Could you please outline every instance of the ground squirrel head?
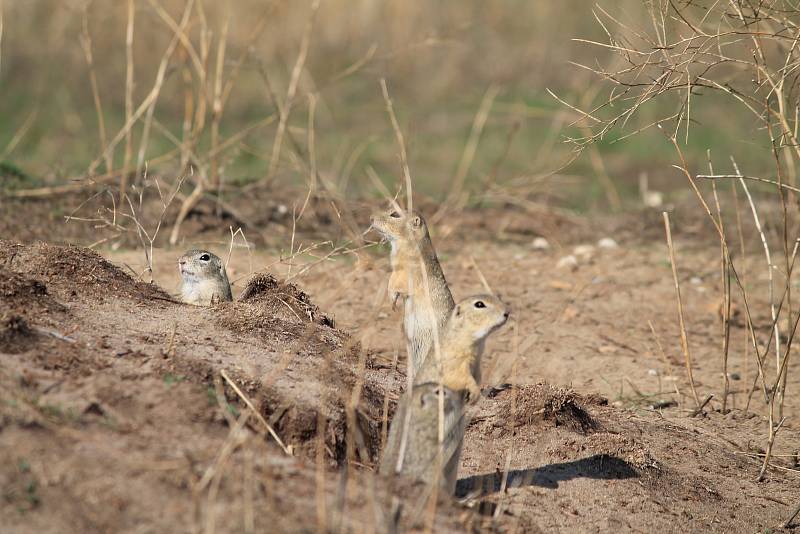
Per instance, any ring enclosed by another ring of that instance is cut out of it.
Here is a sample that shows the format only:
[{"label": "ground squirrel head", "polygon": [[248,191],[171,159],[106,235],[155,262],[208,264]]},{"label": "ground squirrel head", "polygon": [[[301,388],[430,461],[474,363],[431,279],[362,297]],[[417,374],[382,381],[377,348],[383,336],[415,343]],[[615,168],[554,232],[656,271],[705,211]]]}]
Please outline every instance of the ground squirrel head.
[{"label": "ground squirrel head", "polygon": [[208,251],[195,249],[186,252],[178,260],[178,266],[182,279],[181,291],[184,302],[195,304],[210,304],[216,301],[228,301],[232,300],[231,290],[224,264],[219,257]]},{"label": "ground squirrel head", "polygon": [[460,337],[467,333],[473,341],[481,341],[506,322],[510,314],[508,307],[496,297],[488,294],[469,297],[459,302],[453,310],[447,325],[448,330]]},{"label": "ground squirrel head", "polygon": [[423,216],[417,211],[408,212],[397,207],[387,210],[374,213],[371,218],[372,227],[380,233],[387,239],[391,241],[398,240],[403,240],[418,243],[428,236],[428,230],[426,222]]}]

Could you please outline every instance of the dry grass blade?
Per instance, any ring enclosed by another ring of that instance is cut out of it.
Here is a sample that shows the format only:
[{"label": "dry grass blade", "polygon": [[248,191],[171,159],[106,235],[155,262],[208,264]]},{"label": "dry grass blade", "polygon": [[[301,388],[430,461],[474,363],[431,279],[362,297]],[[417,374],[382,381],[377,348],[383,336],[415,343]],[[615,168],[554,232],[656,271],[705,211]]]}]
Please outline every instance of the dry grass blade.
[{"label": "dry grass blade", "polygon": [[107,151],[107,139],[104,115],[101,99],[99,91],[92,49],[92,43],[91,34],[89,29],[88,10],[89,4],[84,7],[82,21],[82,31],[80,39],[81,44],[88,67],[90,84],[98,123],[98,132],[101,148],[104,154],[106,174],[113,172],[113,151]]},{"label": "dry grass blade", "polygon": [[[740,178],[740,183],[745,192],[749,204],[752,212],[755,225],[761,239],[767,265],[769,286],[769,299],[771,318],[774,324],[774,330],[776,357],[776,371],[780,366],[780,351],[781,339],[774,298],[774,266],[772,260],[768,243],[761,224],[755,204],[745,181]],[[736,163],[732,158],[732,162],[737,173],[740,174]]]},{"label": "dry grass blade", "polygon": [[2,73],[2,44],[3,40],[4,18],[4,4],[3,0],[0,0],[0,73]]},{"label": "dry grass blade", "polygon": [[318,9],[320,4],[320,0],[314,0],[306,25],[295,64],[292,71],[290,80],[287,91],[285,102],[280,111],[280,118],[278,127],[272,149],[268,172],[265,179],[267,184],[270,184],[273,180],[278,167],[282,143],[297,90],[299,82],[305,63],[308,53],[314,23]]},{"label": "dry grass blade", "polygon": [[15,149],[29,131],[35,120],[38,114],[38,109],[34,109],[28,116],[21,126],[13,135],[0,155],[0,160],[6,159]]},{"label": "dry grass blade", "polygon": [[145,165],[145,159],[150,140],[150,133],[153,121],[155,108],[166,78],[167,71],[169,64],[183,33],[185,32],[194,6],[194,0],[188,0],[179,25],[162,57],[156,76],[156,80],[153,91],[147,96],[149,101],[146,110],[144,123],[137,158],[136,168],[134,178],[138,179]]},{"label": "dry grass blade", "polygon": [[274,430],[268,423],[248,398],[228,375],[225,370],[221,370],[220,374],[249,408],[264,427],[286,454],[290,456],[292,455],[291,451],[283,442]]},{"label": "dry grass blade", "polygon": [[[500,87],[493,85],[488,88],[483,97],[478,110],[475,115],[467,142],[464,149],[455,174],[452,179],[449,187],[450,191],[444,204],[459,205],[465,181],[476,155],[481,134],[488,119],[492,105],[499,92]],[[445,209],[444,205],[440,210],[440,212]],[[433,220],[438,220],[435,216]]]},{"label": "dry grass blade", "polygon": [[732,175],[726,174],[708,174],[710,175],[701,174],[696,176],[695,178],[713,180],[720,179],[743,180],[749,180],[774,185],[796,193],[800,193],[800,189],[784,183],[780,183],[776,181],[758,177],[733,174]]},{"label": "dry grass blade", "polygon": [[781,526],[781,528],[789,528],[789,527],[794,520],[800,513],[800,504],[798,504],[789,515],[786,520],[785,520]]},{"label": "dry grass blade", "polygon": [[212,112],[211,133],[211,146],[214,153],[211,157],[210,166],[210,186],[218,190],[221,184],[219,165],[218,149],[220,141],[220,135],[219,130],[224,108],[222,97],[223,83],[223,72],[230,19],[230,0],[225,1],[224,15],[218,41],[215,72],[214,78]]},{"label": "dry grass blade", "polygon": [[[126,37],[125,43],[126,51],[125,107],[125,121],[132,124],[133,106],[134,68],[133,45],[135,18],[135,7],[134,0],[127,0],[127,14]],[[131,170],[131,166],[133,151],[133,139],[131,129],[127,129],[124,136],[124,150],[122,174],[120,185],[120,203],[122,203],[124,198],[127,194],[129,177]]]},{"label": "dry grass blade", "polygon": [[[161,60],[153,86],[148,94],[133,114],[127,119],[124,125],[108,144],[106,151],[102,154],[90,164],[87,173],[90,176],[94,174],[100,162],[104,160],[106,156],[106,152],[113,151],[118,144],[129,134],[135,123],[137,121],[154,106],[163,86],[169,60],[179,41],[179,36],[175,35],[166,50]],[[194,5],[194,0],[188,0],[181,24],[181,28],[185,28],[188,21],[192,6]],[[144,157],[142,155],[142,167]]]},{"label": "dry grass blade", "polygon": [[482,271],[475,260],[474,256],[470,256],[470,261],[475,269],[487,294],[495,295],[494,291],[493,291],[488,282]]},{"label": "dry grass blade", "polygon": [[413,212],[413,192],[412,181],[408,161],[406,146],[403,135],[395,114],[393,104],[389,94],[385,78],[380,80],[380,82],[383,96],[392,127],[394,131],[400,151],[400,159],[402,171],[405,181],[407,201],[407,209],[409,213]]}]

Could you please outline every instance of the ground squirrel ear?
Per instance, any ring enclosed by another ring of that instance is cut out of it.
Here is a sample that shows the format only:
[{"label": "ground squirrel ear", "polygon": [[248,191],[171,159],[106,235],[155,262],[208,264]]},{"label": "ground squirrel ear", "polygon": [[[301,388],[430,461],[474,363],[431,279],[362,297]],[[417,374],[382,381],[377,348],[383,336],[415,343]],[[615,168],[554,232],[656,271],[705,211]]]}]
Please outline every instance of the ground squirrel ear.
[{"label": "ground squirrel ear", "polygon": [[418,216],[414,216],[412,220],[412,225],[415,227],[420,227],[422,222],[420,217]]}]

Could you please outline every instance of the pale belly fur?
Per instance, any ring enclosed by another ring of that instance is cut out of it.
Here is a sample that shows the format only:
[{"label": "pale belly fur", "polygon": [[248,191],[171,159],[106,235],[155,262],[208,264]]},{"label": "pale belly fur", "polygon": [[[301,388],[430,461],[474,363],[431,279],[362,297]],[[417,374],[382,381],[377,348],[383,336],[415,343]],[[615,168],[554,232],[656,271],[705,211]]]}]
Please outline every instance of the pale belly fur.
[{"label": "pale belly fur", "polygon": [[[408,344],[409,359],[414,373],[418,371],[433,344],[434,334],[434,326],[436,323],[436,317],[430,305],[421,308],[415,306],[411,298],[407,298],[405,304],[404,327]],[[443,332],[438,332],[440,343]]]}]

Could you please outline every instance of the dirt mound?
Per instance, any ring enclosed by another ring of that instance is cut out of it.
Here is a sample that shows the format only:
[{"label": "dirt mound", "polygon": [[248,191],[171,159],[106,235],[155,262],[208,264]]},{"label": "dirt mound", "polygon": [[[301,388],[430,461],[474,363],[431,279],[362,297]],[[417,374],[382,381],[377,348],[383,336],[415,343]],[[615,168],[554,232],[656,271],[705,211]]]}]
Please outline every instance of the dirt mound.
[{"label": "dirt mound", "polygon": [[489,419],[492,425],[498,429],[502,435],[515,432],[517,427],[546,426],[563,426],[575,431],[585,433],[598,429],[599,425],[583,406],[591,404],[608,404],[605,399],[594,397],[583,397],[568,389],[560,388],[546,384],[516,386],[508,386],[493,389],[488,392],[488,397],[494,400],[489,413],[480,415],[472,424],[479,424]]},{"label": "dirt mound", "polygon": [[18,315],[8,314],[4,313],[0,318],[0,352],[12,354],[17,354],[29,350],[36,341],[36,333],[32,331],[26,320],[22,317]]},{"label": "dirt mound", "polygon": [[52,297],[48,292],[46,285],[40,281],[25,275],[18,273],[0,265],[0,353],[18,354],[31,349],[40,339],[42,335],[34,324],[47,324],[49,316],[62,316],[67,309]]},{"label": "dirt mound", "polygon": [[[133,364],[137,374],[155,374],[171,380],[188,380],[212,388],[224,370],[251,397],[260,413],[298,454],[311,454],[321,420],[331,463],[338,464],[346,458],[346,434],[351,428],[359,435],[354,445],[363,462],[371,463],[379,452],[385,388],[395,386],[396,378],[381,370],[367,369],[367,359],[357,342],[333,327],[331,322],[301,289],[267,275],[253,277],[240,300],[208,308],[188,306],[174,301],[156,286],[138,281],[90,250],[41,244],[26,246],[0,241],[0,268],[9,275],[2,280],[0,297],[14,303],[42,303],[33,324],[29,315],[4,318],[2,333],[4,352],[21,353],[32,349],[36,340],[47,339],[48,344],[35,351],[27,364],[34,362],[43,370],[65,372],[72,376],[88,376],[98,371],[119,372]],[[69,322],[55,313],[64,308],[47,294],[48,287],[69,304]],[[236,406],[242,402],[232,388],[225,384],[226,400]],[[351,392],[357,388],[361,393],[356,404],[349,402]],[[52,351],[52,341],[62,345]]]},{"label": "dirt mound", "polygon": [[46,312],[64,312],[65,308],[48,294],[47,286],[38,280],[19,273],[0,265],[0,308],[7,311],[11,311],[29,317]]},{"label": "dirt mound", "polygon": [[70,297],[81,296],[92,296],[100,299],[104,293],[139,300],[157,298],[171,300],[165,292],[156,286],[135,280],[129,275],[94,251],[82,247],[66,246],[56,246],[43,243],[27,246],[0,240],[0,265],[7,269],[33,277],[59,293]]},{"label": "dirt mound", "polygon": [[285,343],[300,339],[313,344],[320,350],[324,350],[324,345],[340,347],[345,337],[344,333],[334,329],[334,322],[319,310],[307,294],[291,283],[280,281],[270,274],[260,273],[251,278],[236,302],[219,304],[215,309],[221,325],[235,332],[244,333],[254,333]]},{"label": "dirt mound", "polygon": [[266,314],[283,318],[287,320],[297,320],[303,322],[313,322],[325,326],[335,327],[333,320],[324,315],[317,306],[313,304],[309,296],[293,284],[280,281],[270,274],[261,273],[253,276],[248,282],[238,300],[241,302],[255,304]]}]

